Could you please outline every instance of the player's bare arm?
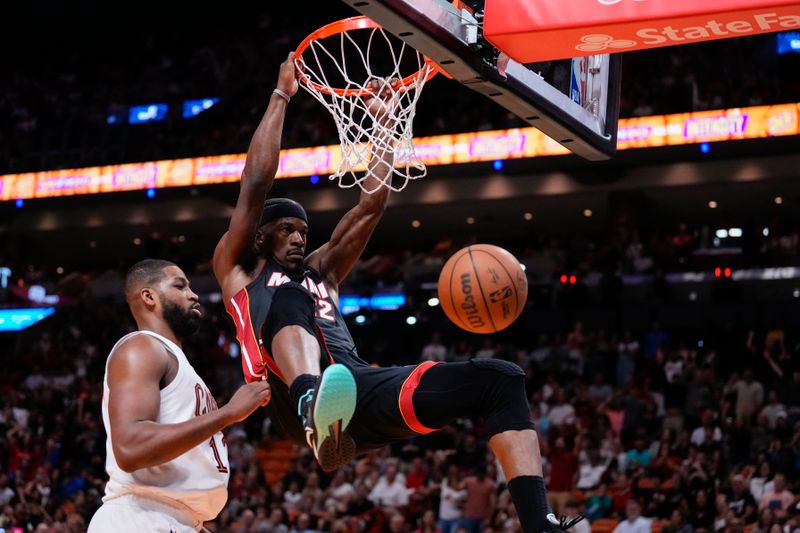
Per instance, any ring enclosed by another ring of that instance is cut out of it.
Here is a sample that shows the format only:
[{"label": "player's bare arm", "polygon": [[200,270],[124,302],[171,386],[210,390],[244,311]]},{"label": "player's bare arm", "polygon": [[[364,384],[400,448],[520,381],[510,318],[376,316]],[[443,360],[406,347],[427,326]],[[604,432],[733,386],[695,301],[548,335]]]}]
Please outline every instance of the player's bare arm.
[{"label": "player's bare arm", "polygon": [[[213,267],[215,275],[222,289],[223,296],[227,300],[250,281],[250,271],[256,267],[256,256],[253,246],[254,238],[262,211],[265,198],[271,188],[278,168],[281,139],[287,101],[280,93],[274,92],[270,97],[269,104],[261,121],[252,138],[247,154],[238,197],[228,230],[221,238],[214,252]],[[296,77],[293,52],[281,65],[277,89],[288,97],[295,95],[298,88]]]},{"label": "player's bare arm", "polygon": [[137,335],[128,340],[113,353],[108,362],[109,410],[112,446],[119,466],[128,472],[165,463],[181,455],[210,438],[224,427],[244,419],[257,408],[268,403],[270,399],[269,385],[265,382],[256,382],[241,387],[226,405],[218,409],[177,424],[160,424],[156,422],[159,413],[160,389],[177,374],[177,360],[168,352],[163,344],[149,336]]},{"label": "player's bare arm", "polygon": [[[345,279],[364,250],[371,236],[382,217],[388,201],[390,188],[379,185],[391,172],[394,161],[394,155],[392,147],[385,144],[381,148],[376,147],[370,162],[370,176],[366,179],[357,205],[344,215],[334,230],[329,241],[308,256],[307,264],[329,279],[335,288]],[[385,121],[392,120],[393,115],[386,107],[392,104],[376,97],[369,97],[368,108],[375,120]]]}]

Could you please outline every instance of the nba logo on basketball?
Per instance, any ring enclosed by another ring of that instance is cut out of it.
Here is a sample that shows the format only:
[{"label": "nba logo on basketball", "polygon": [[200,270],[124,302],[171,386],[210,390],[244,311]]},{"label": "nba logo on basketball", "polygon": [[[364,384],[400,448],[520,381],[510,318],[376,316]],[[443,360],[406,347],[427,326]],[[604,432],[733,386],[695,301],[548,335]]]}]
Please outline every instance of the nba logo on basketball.
[{"label": "nba logo on basketball", "polygon": [[490,299],[492,303],[497,303],[501,301],[511,297],[513,294],[512,290],[510,286],[507,286],[499,290],[493,291],[490,295]]},{"label": "nba logo on basketball", "polygon": [[520,315],[526,304],[528,291],[527,278],[519,261],[509,252],[496,246],[479,244],[469,246],[458,251],[446,262],[439,277],[438,290],[440,304],[447,317],[457,326],[470,332],[488,334],[500,331],[511,325]]}]

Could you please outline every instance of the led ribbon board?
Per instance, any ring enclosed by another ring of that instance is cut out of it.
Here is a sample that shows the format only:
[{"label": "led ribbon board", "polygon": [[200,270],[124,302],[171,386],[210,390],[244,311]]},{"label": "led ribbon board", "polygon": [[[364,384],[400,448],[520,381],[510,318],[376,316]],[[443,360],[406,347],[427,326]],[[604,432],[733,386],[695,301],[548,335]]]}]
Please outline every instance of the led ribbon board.
[{"label": "led ribbon board", "polygon": [[28,308],[0,309],[0,332],[7,331],[19,331],[31,326],[36,323],[53,314],[56,311],[54,307],[46,308]]},{"label": "led ribbon board", "polygon": [[344,295],[340,296],[339,306],[343,315],[350,314],[362,310],[396,310],[405,305],[406,301],[405,295],[401,293],[389,293],[385,294],[379,294],[371,296]]},{"label": "led ribbon board", "polygon": [[[239,182],[244,165],[245,153],[185,159],[6,175],[0,175],[0,201],[118,192]],[[620,119],[618,130],[618,149],[623,150],[786,136],[800,135],[800,104],[786,104]],[[533,127],[464,133],[414,138],[417,155],[428,166],[474,163],[570,154],[566,149]],[[338,145],[281,150],[277,178],[287,178],[332,174],[339,165],[342,153]]]}]

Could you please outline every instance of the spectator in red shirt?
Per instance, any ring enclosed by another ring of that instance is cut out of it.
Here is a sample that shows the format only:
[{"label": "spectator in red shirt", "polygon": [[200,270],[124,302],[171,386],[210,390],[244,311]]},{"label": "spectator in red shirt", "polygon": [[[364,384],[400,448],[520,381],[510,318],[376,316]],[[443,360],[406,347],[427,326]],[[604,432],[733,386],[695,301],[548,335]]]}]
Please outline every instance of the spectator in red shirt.
[{"label": "spectator in red shirt", "polygon": [[554,448],[549,455],[550,469],[550,477],[548,486],[551,506],[555,514],[561,513],[566,503],[569,499],[575,483],[578,465],[577,457],[572,451],[566,448],[564,437],[558,437],[555,442]]},{"label": "spectator in red shirt", "polygon": [[428,478],[428,472],[422,459],[418,457],[413,460],[411,469],[406,476],[406,486],[410,489],[418,489],[424,485]]},{"label": "spectator in red shirt", "polygon": [[487,520],[494,513],[496,484],[494,480],[488,478],[486,474],[486,465],[480,465],[476,470],[476,474],[468,477],[464,480],[464,487],[467,493],[465,501],[462,522],[461,526],[469,533],[481,533]]},{"label": "spectator in red shirt", "polygon": [[620,473],[616,481],[616,490],[613,495],[613,510],[622,516],[625,512],[628,501],[632,498],[632,492],[631,481],[625,473]]}]

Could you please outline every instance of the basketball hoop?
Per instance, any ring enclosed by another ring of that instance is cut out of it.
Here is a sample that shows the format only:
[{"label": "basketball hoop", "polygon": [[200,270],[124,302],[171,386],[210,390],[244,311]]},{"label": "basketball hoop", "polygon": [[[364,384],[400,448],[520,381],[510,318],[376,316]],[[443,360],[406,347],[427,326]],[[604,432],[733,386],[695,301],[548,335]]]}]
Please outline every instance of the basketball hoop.
[{"label": "basketball hoop", "polygon": [[[340,187],[349,188],[357,185],[368,194],[384,186],[397,191],[403,190],[410,180],[421,178],[427,173],[424,163],[416,156],[412,142],[416,105],[423,87],[439,70],[435,63],[389,33],[369,18],[362,16],[337,21],[322,27],[304,39],[295,52],[295,62],[301,86],[324,105],[334,118],[340,138],[342,161],[330,179],[337,179]],[[394,153],[394,167],[385,177],[379,176],[368,166],[372,155],[381,152]],[[374,116],[366,104],[369,96],[380,98],[378,116]],[[371,176],[377,180],[377,185],[365,183]]]}]

